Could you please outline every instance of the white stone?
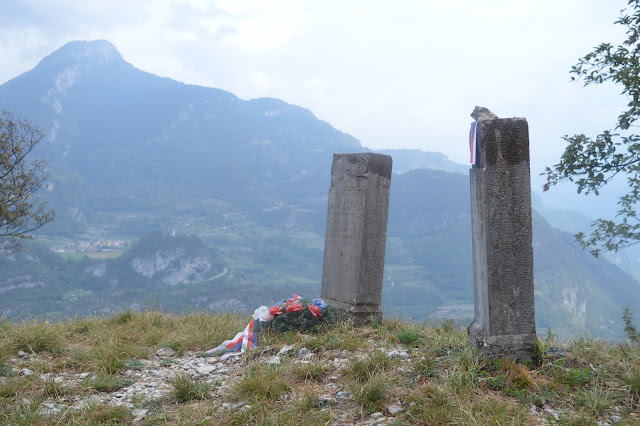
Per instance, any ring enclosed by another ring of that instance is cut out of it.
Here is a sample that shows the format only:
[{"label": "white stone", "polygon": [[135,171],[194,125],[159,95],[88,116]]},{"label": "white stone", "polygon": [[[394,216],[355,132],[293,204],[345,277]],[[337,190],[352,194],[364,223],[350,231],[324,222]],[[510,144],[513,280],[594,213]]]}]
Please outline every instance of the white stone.
[{"label": "white stone", "polygon": [[335,399],[338,400],[343,400],[352,398],[352,394],[350,392],[344,391],[340,391],[335,394]]},{"label": "white stone", "polygon": [[175,354],[175,350],[174,352],[171,348],[165,347],[163,347],[156,352],[156,355],[159,357],[173,357]]},{"label": "white stone", "polygon": [[133,423],[138,423],[142,421],[146,417],[148,413],[148,409],[137,409],[132,411],[132,414],[134,417]]},{"label": "white stone", "polygon": [[286,345],[279,351],[277,355],[280,356],[282,356],[287,354],[294,349],[293,345]]},{"label": "white stone", "polygon": [[404,411],[402,407],[400,405],[396,404],[393,404],[387,407],[387,409],[390,415],[395,416],[401,412]]},{"label": "white stone", "polygon": [[280,357],[276,356],[273,356],[268,359],[267,359],[266,363],[270,365],[280,365],[281,362]]},{"label": "white stone", "polygon": [[215,366],[206,365],[196,368],[196,372],[201,375],[206,375],[210,373],[215,370]]}]

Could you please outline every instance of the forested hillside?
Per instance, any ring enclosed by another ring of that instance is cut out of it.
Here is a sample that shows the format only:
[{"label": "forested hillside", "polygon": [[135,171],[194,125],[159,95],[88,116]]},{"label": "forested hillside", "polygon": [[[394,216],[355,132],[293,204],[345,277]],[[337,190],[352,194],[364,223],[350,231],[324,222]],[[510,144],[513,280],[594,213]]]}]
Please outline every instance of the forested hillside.
[{"label": "forested hillside", "polygon": [[[45,315],[50,316],[109,311],[120,308],[152,306],[170,310],[205,309],[249,309],[278,300],[292,292],[313,296],[320,293],[328,190],[333,152],[367,151],[355,138],[316,118],[309,110],[275,99],[243,100],[224,90],[189,85],[140,71],[125,61],[110,42],[71,42],[42,60],[35,68],[0,86],[1,106],[40,125],[48,135],[36,155],[47,158],[51,175],[49,189],[42,194],[56,211],[56,221],[41,230],[38,244],[27,246],[29,252],[0,255],[0,310],[11,316]],[[440,154],[390,150],[400,173],[392,176],[383,305],[386,314],[417,318],[469,318],[473,315],[472,267],[468,177],[457,172],[463,169]],[[571,242],[571,236],[556,230],[534,215],[535,278],[538,328],[564,335],[586,332],[608,337],[622,337],[622,304],[640,312],[639,283],[604,260],[594,260]],[[409,170],[418,166],[441,170]]]}]

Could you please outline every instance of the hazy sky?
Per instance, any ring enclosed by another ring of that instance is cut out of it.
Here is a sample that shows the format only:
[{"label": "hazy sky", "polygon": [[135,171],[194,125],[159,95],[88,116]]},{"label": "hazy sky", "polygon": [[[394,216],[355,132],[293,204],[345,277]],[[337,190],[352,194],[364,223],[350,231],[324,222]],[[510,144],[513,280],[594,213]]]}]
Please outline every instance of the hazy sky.
[{"label": "hazy sky", "polygon": [[575,132],[593,133],[611,126],[626,103],[615,86],[583,87],[581,83],[570,83],[569,67],[600,42],[624,40],[624,28],[612,25],[627,0],[416,0],[381,1],[367,0],[249,0],[108,0],[0,0],[0,84],[34,67],[46,55],[70,40],[107,39],[115,45],[127,61],[140,69],[188,83],[223,88],[245,99],[270,96],[310,109],[319,118],[352,135],[371,148],[413,148],[442,152],[461,164],[468,162],[469,115],[475,105],[487,106],[501,117],[519,116],[528,118],[531,133],[532,175],[536,176],[545,165],[555,164],[563,148],[562,135]]}]

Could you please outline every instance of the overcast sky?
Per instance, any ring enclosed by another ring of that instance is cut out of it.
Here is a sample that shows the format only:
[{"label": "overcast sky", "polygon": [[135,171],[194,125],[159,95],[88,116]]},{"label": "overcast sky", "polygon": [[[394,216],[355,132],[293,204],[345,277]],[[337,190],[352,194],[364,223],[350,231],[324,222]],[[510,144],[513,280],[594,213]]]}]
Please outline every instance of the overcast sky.
[{"label": "overcast sky", "polygon": [[128,62],[140,69],[184,82],[225,89],[244,99],[269,96],[308,108],[319,118],[352,135],[369,148],[412,148],[441,152],[460,163],[468,162],[469,115],[475,105],[487,106],[501,117],[519,116],[528,118],[531,138],[532,174],[535,178],[545,165],[554,165],[563,149],[562,134],[581,132],[589,134],[611,127],[626,103],[615,86],[583,87],[581,83],[570,83],[569,68],[596,45],[605,41],[619,42],[624,39],[624,29],[613,24],[627,0],[415,0],[382,1],[366,0],[149,0],[141,1],[129,0],[0,0],[0,84],[34,67],[46,55],[71,40],[107,39],[114,44]]}]

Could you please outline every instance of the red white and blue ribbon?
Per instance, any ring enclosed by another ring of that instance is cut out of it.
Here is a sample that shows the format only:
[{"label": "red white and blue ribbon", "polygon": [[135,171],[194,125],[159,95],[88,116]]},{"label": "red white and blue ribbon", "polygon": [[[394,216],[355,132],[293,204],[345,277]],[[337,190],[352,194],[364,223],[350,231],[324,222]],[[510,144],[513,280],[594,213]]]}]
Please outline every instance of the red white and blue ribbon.
[{"label": "red white and blue ribbon", "polygon": [[477,145],[476,140],[476,136],[477,122],[472,122],[471,125],[469,137],[470,159],[470,164],[474,165],[476,162]]},{"label": "red white and blue ribbon", "polygon": [[216,348],[206,351],[206,353],[225,352],[219,359],[224,360],[232,356],[242,355],[245,351],[254,347],[257,343],[257,335],[254,331],[254,325],[255,321],[253,318],[243,331],[236,334],[236,335],[233,339],[225,341]]},{"label": "red white and blue ribbon", "polygon": [[[255,321],[267,322],[271,321],[274,317],[267,306],[261,306],[254,311],[253,318],[243,331],[236,334],[235,338],[225,341],[217,347],[206,351],[206,353],[226,352],[219,359],[224,360],[232,356],[238,356],[243,354],[244,352],[257,346],[257,334],[254,329]],[[291,294],[291,298],[285,302],[283,301],[278,302],[277,305],[294,306],[302,298],[295,294]],[[309,308],[315,317],[319,315],[319,309],[326,307],[326,303],[319,299],[313,299],[314,308],[317,306],[318,311],[314,312],[310,306]],[[275,306],[278,316],[285,307]],[[298,304],[297,310],[301,310],[301,305]]]}]

